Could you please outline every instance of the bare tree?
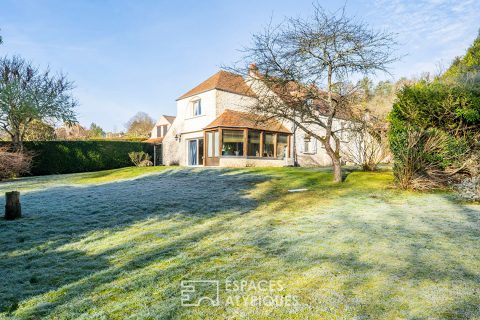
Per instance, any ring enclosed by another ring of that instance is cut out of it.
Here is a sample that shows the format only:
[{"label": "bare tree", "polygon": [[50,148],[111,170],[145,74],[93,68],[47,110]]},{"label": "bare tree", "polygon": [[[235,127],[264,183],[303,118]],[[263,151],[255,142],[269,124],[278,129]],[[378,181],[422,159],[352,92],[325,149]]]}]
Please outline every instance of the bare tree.
[{"label": "bare tree", "polygon": [[32,160],[33,158],[31,153],[27,152],[13,151],[4,146],[0,147],[0,181],[11,178],[20,176],[20,175],[29,173],[32,165]]},{"label": "bare tree", "polygon": [[4,57],[0,59],[0,129],[3,129],[10,137],[16,150],[21,150],[23,147],[23,142],[25,135],[31,124],[34,120],[45,121],[61,120],[68,123],[72,123],[76,121],[74,109],[78,103],[72,98],[71,91],[74,85],[62,74],[54,75],[48,70],[41,72],[19,56],[11,58]]},{"label": "bare tree", "polygon": [[342,149],[342,158],[349,162],[359,165],[365,171],[371,171],[376,170],[379,163],[387,161],[392,157],[388,145],[387,132],[388,126],[387,117],[392,108],[393,102],[397,92],[408,80],[402,79],[395,83],[388,81],[381,81],[375,85],[371,79],[365,77],[356,84],[357,89],[351,100],[350,110],[350,114],[352,121],[347,129],[348,139],[348,143],[343,144]]},{"label": "bare tree", "polygon": [[148,138],[151,130],[155,124],[155,122],[147,113],[143,112],[138,112],[126,123],[127,135],[135,137],[143,137]]},{"label": "bare tree", "polygon": [[24,135],[24,141],[48,141],[55,140],[56,136],[55,132],[55,128],[49,124],[39,120],[33,120],[28,127]]},{"label": "bare tree", "polygon": [[84,127],[82,126],[78,123],[70,124],[66,123],[61,127],[56,129],[55,131],[56,139],[59,140],[84,140],[88,138],[88,130]]},{"label": "bare tree", "polygon": [[267,118],[274,117],[289,121],[302,130],[322,143],[333,164],[335,182],[342,182],[340,139],[339,134],[342,128],[336,128],[335,119],[347,114],[350,97],[356,88],[347,80],[353,76],[373,74],[377,72],[387,72],[387,66],[398,58],[393,55],[395,42],[392,34],[384,31],[374,31],[364,24],[346,16],[344,8],[334,13],[328,13],[318,5],[314,5],[313,16],[308,19],[288,19],[278,26],[268,25],[263,32],[253,36],[253,45],[245,49],[244,64],[239,68],[234,68],[238,72],[246,69],[245,63],[256,62],[250,69],[250,80],[257,96],[257,102],[252,106],[251,111]]},{"label": "bare tree", "polygon": [[90,127],[87,134],[90,139],[95,138],[101,138],[105,137],[106,134],[104,130],[98,125],[94,123],[91,123]]},{"label": "bare tree", "polygon": [[361,167],[363,171],[375,171],[380,163],[386,160],[389,156],[389,152],[386,134],[386,125],[384,122],[377,119],[372,119],[372,117],[367,111],[362,118],[356,118],[354,122],[353,121],[348,129],[348,143],[343,144],[341,151],[343,158],[347,161],[355,164]]}]

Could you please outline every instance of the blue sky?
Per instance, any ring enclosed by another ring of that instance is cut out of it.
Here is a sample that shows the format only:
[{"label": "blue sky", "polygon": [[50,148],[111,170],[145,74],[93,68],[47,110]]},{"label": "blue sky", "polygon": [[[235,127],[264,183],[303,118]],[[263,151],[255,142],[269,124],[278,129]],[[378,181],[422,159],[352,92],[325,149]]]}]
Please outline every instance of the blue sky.
[{"label": "blue sky", "polygon": [[[175,98],[216,72],[220,66],[231,64],[241,56],[239,49],[249,44],[252,33],[259,31],[272,17],[276,22],[287,16],[307,16],[311,8],[312,0],[250,0],[158,1],[86,0],[82,1],[0,0],[0,27],[4,42],[0,49],[0,55],[18,54],[41,66],[49,65],[52,70],[65,72],[76,83],[75,95],[79,101],[78,113],[80,122],[87,126],[93,121],[108,130],[121,131],[129,118],[138,111],[144,111],[156,118],[163,114],[175,115]],[[347,12],[377,28],[382,28],[398,33],[399,53],[406,56],[391,67],[395,78],[418,75],[424,71],[435,71],[438,64],[448,65],[455,56],[462,55],[476,36],[480,27],[480,0],[422,0],[412,1],[390,0],[356,1],[351,0],[347,2]],[[337,9],[341,1],[318,1],[323,7],[332,10]]]}]

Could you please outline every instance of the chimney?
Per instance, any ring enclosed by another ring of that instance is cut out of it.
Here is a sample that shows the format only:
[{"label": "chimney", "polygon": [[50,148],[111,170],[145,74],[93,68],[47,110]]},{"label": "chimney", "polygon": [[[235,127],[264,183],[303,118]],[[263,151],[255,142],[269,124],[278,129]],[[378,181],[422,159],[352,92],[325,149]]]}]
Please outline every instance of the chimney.
[{"label": "chimney", "polygon": [[258,74],[258,68],[256,64],[255,63],[251,63],[248,68],[249,72],[248,71],[249,76],[254,77],[256,77]]}]

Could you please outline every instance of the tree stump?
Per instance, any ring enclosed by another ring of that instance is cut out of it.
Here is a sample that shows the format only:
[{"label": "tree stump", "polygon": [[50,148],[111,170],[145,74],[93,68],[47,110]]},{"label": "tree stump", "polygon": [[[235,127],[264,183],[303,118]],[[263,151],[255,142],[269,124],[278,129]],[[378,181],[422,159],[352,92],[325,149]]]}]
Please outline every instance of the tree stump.
[{"label": "tree stump", "polygon": [[11,191],[13,192],[6,192],[5,197],[6,195],[5,215],[5,219],[9,220],[13,220],[21,217],[20,192],[16,191]]}]

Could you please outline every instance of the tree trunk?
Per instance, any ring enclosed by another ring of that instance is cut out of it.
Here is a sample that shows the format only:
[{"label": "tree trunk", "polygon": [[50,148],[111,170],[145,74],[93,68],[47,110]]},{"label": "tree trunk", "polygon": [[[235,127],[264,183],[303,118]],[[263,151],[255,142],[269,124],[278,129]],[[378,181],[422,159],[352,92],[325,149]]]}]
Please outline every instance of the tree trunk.
[{"label": "tree trunk", "polygon": [[11,192],[7,192],[5,195],[6,199],[5,212],[5,219],[9,220],[13,220],[21,217],[20,193],[17,191],[13,191]]},{"label": "tree trunk", "polygon": [[22,141],[20,134],[16,133],[15,133],[11,136],[12,140],[12,143],[14,151],[21,151],[23,150],[23,146]]},{"label": "tree trunk", "polygon": [[333,150],[329,144],[325,143],[324,144],[325,149],[332,162],[334,177],[334,182],[337,183],[341,183],[342,181],[342,174],[341,159],[339,153]]},{"label": "tree trunk", "polygon": [[341,162],[339,158],[333,157],[332,156],[333,169],[334,177],[334,181],[335,183],[339,183],[342,182],[342,173]]},{"label": "tree trunk", "polygon": [[341,183],[342,181],[342,171],[340,155],[333,150],[329,144],[325,143],[324,142],[324,146],[327,153],[332,161],[334,180],[335,183]]}]

